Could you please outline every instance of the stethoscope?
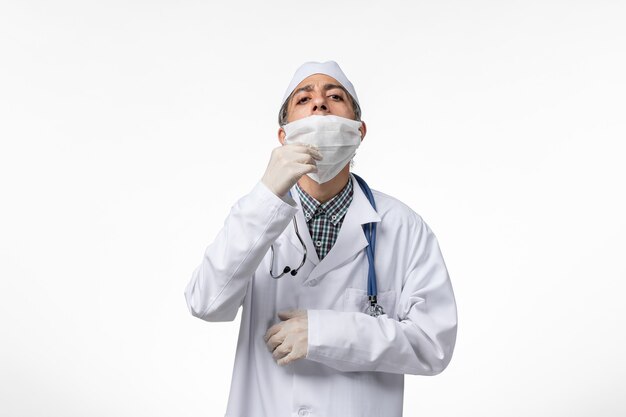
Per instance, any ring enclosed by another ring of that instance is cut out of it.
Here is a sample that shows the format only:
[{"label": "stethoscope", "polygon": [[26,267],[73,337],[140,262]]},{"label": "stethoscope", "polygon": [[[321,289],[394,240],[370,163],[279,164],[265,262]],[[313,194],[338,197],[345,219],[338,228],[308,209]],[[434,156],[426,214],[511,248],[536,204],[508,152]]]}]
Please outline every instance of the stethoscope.
[{"label": "stethoscope", "polygon": [[[374,317],[384,314],[382,306],[377,303],[377,283],[374,262],[374,257],[376,241],[376,221],[362,225],[368,244],[366,248],[366,253],[369,265],[368,272],[368,299],[370,303],[367,310],[368,314]],[[276,280],[289,273],[294,277],[305,263],[307,255],[306,246],[298,231],[295,215],[293,219],[294,230],[303,250],[303,257],[301,262],[297,268],[293,269],[287,265],[279,275],[275,275],[273,271],[274,259],[274,251],[273,244],[271,245],[270,276]],[[375,201],[371,190],[365,181],[356,174],[352,174],[355,178],[375,211],[376,209]]]}]

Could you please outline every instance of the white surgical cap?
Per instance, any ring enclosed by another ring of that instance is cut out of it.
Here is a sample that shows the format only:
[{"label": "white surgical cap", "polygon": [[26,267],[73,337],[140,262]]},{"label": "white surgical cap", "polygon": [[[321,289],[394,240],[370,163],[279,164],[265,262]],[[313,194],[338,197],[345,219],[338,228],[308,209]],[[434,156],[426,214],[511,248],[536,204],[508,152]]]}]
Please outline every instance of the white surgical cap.
[{"label": "white surgical cap", "polygon": [[358,98],[354,87],[345,75],[339,66],[335,61],[328,61],[326,62],[306,62],[297,69],[283,97],[282,104],[284,104],[287,99],[297,86],[301,82],[306,78],[314,74],[325,74],[335,79],[347,90],[354,100],[358,103]]}]

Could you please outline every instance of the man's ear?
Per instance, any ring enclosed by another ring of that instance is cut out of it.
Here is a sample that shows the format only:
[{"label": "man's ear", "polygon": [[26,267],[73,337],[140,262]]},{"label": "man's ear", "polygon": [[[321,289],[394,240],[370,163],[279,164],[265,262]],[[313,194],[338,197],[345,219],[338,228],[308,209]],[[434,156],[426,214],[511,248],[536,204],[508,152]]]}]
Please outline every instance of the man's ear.
[{"label": "man's ear", "polygon": [[278,139],[282,146],[283,145],[285,144],[285,138],[286,134],[283,128],[284,127],[280,127],[278,131]]},{"label": "man's ear", "polygon": [[361,141],[363,140],[367,132],[367,127],[365,123],[366,122],[361,121],[361,126],[359,129],[359,130],[361,133]]}]

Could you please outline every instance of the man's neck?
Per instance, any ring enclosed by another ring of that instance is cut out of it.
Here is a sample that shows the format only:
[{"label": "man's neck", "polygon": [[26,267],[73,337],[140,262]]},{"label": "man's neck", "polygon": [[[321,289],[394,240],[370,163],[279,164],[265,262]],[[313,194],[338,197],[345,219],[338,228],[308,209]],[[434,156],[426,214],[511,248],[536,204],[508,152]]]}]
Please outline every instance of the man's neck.
[{"label": "man's neck", "polygon": [[298,185],[309,195],[321,203],[324,203],[328,201],[338,194],[347,184],[350,176],[349,169],[349,165],[345,165],[347,166],[337,175],[329,181],[322,184],[319,184],[306,175],[302,176],[298,182]]}]

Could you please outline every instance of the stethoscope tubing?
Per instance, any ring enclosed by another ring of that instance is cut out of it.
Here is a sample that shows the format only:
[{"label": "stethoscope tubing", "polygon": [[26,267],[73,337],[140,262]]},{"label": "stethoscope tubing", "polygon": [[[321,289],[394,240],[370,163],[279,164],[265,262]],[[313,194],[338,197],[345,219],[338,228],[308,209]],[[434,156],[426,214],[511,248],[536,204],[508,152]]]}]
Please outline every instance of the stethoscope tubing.
[{"label": "stethoscope tubing", "polygon": [[[371,222],[362,226],[368,242],[368,245],[366,251],[369,266],[368,271],[368,294],[369,298],[377,296],[377,283],[374,260],[375,256],[376,236],[377,235],[376,230],[377,222]],[[375,200],[371,191],[371,190],[365,181],[359,176],[353,173],[356,180],[372,206],[376,210]]]},{"label": "stethoscope tubing", "polygon": [[[377,302],[377,282],[374,259],[375,255],[377,224],[376,222],[372,222],[361,225],[368,243],[366,249],[366,254],[368,261],[368,288],[367,292],[370,305],[368,308],[368,312],[371,316],[376,317],[384,313],[383,308]],[[296,220],[294,215],[293,223],[296,235],[302,245],[304,253],[303,258],[300,264],[297,268],[293,269],[287,265],[280,274],[275,275],[273,271],[274,255],[273,243],[271,246],[270,277],[277,279],[288,273],[295,276],[306,261],[307,252],[306,247],[298,231]],[[376,204],[371,190],[365,181],[358,175],[352,173],[370,203],[376,212]]]}]

